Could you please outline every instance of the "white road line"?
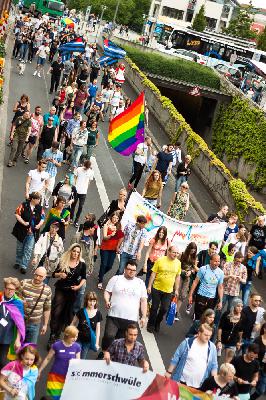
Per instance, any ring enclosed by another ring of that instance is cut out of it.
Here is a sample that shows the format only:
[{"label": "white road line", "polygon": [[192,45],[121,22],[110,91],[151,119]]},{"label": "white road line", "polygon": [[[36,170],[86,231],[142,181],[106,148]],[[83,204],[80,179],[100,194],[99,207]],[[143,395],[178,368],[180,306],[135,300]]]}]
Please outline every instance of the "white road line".
[{"label": "white road line", "polygon": [[110,150],[107,144],[107,142],[104,136],[102,134],[102,136],[104,143],[105,146],[107,150],[110,155],[110,157],[115,170],[116,170],[117,173],[121,183],[124,188],[125,185],[122,178],[114,161],[111,154],[110,154]]},{"label": "white road line", "polygon": [[45,73],[44,68],[42,70],[45,84],[46,92],[47,101],[49,106],[49,111],[51,107],[51,105],[48,92],[48,87],[47,83],[46,78],[47,73]]},{"label": "white road line", "polygon": [[150,362],[151,368],[152,366],[153,371],[159,374],[164,375],[165,371],[165,367],[158,347],[157,343],[153,334],[148,332],[147,331],[145,326],[144,328],[140,328],[142,336],[145,346]]},{"label": "white road line", "polygon": [[[146,327],[144,327],[141,331],[142,336],[145,346],[150,362],[152,368],[154,372],[158,373],[163,375],[165,371],[165,367],[158,347],[155,338],[153,334],[147,332]],[[109,200],[103,180],[95,157],[91,157],[92,167],[95,175],[95,179],[97,188],[101,201],[104,210],[106,210],[110,204]],[[117,171],[121,181],[123,182],[121,177],[115,165],[116,171]]]},{"label": "white road line", "polygon": [[97,189],[100,197],[103,208],[105,210],[108,208],[110,203],[106,190],[100,171],[97,163],[95,157],[91,157],[92,168],[94,172]]}]

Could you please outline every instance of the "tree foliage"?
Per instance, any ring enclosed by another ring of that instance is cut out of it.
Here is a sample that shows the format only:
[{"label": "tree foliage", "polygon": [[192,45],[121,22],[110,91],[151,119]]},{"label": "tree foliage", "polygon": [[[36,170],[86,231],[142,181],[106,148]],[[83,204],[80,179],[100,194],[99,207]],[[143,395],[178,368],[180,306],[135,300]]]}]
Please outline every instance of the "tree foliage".
[{"label": "tree foliage", "polygon": [[192,24],[192,28],[197,31],[199,32],[203,32],[207,25],[207,21],[205,15],[204,16],[205,10],[204,5],[202,5],[199,11],[196,15]]},{"label": "tree foliage", "polygon": [[141,32],[144,20],[143,19],[143,14],[147,15],[150,7],[151,0],[142,0],[140,3],[139,0],[86,0],[68,0],[68,5],[69,9],[74,9],[78,10],[85,11],[88,5],[92,6],[91,7],[91,12],[96,15],[100,15],[102,10],[101,6],[103,5],[107,7],[104,12],[103,19],[108,21],[112,21],[114,16],[116,7],[118,2],[119,1],[119,6],[116,21],[118,24],[122,24],[127,25],[131,28],[135,29],[136,31]]},{"label": "tree foliage", "polygon": [[263,50],[261,51],[266,51],[266,27],[264,30],[258,37],[257,45],[258,49]]},{"label": "tree foliage", "polygon": [[248,7],[244,8],[238,8],[237,11],[236,17],[231,20],[229,25],[228,28],[224,29],[225,33],[233,36],[242,38],[247,39],[251,39],[256,38],[257,34],[253,31],[250,29],[251,25],[254,21],[252,8],[252,4],[250,3]]}]

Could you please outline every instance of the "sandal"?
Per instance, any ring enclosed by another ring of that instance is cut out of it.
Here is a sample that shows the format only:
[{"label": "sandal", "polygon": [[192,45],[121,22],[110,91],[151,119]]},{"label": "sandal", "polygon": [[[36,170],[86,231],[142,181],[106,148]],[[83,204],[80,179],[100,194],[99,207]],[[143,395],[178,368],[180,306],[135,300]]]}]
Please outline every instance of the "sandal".
[{"label": "sandal", "polygon": [[103,286],[102,283],[98,283],[97,287],[98,287],[99,290],[103,290]]}]

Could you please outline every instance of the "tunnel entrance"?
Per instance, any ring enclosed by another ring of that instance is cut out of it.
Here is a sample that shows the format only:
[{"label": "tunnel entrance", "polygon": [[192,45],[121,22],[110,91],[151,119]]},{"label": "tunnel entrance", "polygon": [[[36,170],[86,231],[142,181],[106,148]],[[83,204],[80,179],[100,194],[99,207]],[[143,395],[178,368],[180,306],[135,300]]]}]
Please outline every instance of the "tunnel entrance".
[{"label": "tunnel entrance", "polygon": [[183,91],[178,90],[177,88],[173,89],[164,87],[160,87],[157,82],[157,85],[163,95],[167,97],[172,101],[176,108],[190,125],[194,131],[200,135],[209,145],[211,141],[211,129],[217,103],[216,99],[205,97],[203,95],[199,96],[193,96]]}]

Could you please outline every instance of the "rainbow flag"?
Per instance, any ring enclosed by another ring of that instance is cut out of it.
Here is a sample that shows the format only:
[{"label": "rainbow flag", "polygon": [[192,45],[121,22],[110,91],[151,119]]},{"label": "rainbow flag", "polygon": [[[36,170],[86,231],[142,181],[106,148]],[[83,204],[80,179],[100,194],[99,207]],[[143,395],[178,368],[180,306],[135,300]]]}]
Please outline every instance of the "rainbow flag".
[{"label": "rainbow flag", "polygon": [[137,145],[144,142],[144,92],[142,92],[138,98],[133,102],[131,106],[119,115],[114,118],[110,123],[108,136],[108,140],[112,147],[119,153],[124,156],[127,156],[133,153],[136,149]]},{"label": "rainbow flag", "polygon": [[60,400],[65,381],[65,376],[55,373],[51,372],[48,374],[47,383],[47,395],[52,396],[50,397],[54,400]]}]

